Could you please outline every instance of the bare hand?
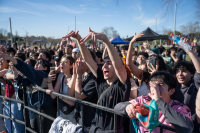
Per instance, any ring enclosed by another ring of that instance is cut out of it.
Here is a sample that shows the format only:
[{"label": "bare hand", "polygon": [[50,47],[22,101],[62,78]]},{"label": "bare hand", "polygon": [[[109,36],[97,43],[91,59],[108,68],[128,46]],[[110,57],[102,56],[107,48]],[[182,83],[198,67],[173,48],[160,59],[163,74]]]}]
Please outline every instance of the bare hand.
[{"label": "bare hand", "polygon": [[52,94],[50,93],[54,91],[50,89],[46,89],[46,93],[48,94]]},{"label": "bare hand", "polygon": [[51,71],[50,72],[48,76],[48,82],[50,82],[55,81],[56,77],[56,74],[51,74],[54,73],[55,70],[53,70]]},{"label": "bare hand", "polygon": [[97,33],[91,30],[89,26],[89,34],[87,36],[80,40],[81,42],[81,44],[83,44],[90,39],[91,39],[92,44],[93,48],[96,48],[97,39],[104,41],[102,42],[109,41],[106,35],[102,33]]},{"label": "bare hand", "polygon": [[81,39],[81,36],[77,33],[80,31],[74,32],[75,31],[71,31],[65,36],[61,38],[65,38],[63,39],[68,38],[68,42],[72,42],[73,41],[69,38],[72,37],[76,39],[79,40]]},{"label": "bare hand", "polygon": [[158,71],[158,65],[156,65],[156,69],[152,64],[153,63],[149,64],[152,66],[150,67],[148,63],[147,65],[148,69],[152,70],[150,71],[152,72],[148,72],[152,75],[156,72]]},{"label": "bare hand", "polygon": [[151,93],[148,94],[150,97],[156,101],[160,98],[160,92],[158,84],[154,81],[153,83],[151,80],[149,84]]},{"label": "bare hand", "polygon": [[139,38],[145,34],[143,32],[138,34],[135,33],[135,34],[131,41],[133,43]]},{"label": "bare hand", "polygon": [[136,111],[135,110],[136,106],[140,105],[139,104],[137,101],[136,103],[130,104],[126,107],[126,111],[128,115],[131,119],[136,119]]},{"label": "bare hand", "polygon": [[85,71],[86,73],[86,70],[83,66],[83,62],[78,62],[80,61],[76,62],[77,64],[76,72],[80,77]]}]

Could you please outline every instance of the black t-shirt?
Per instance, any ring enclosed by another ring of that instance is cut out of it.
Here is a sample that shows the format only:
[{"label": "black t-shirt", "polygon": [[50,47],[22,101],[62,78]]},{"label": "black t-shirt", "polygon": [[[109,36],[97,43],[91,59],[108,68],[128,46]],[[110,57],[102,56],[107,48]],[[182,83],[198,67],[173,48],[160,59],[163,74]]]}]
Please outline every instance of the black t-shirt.
[{"label": "black t-shirt", "polygon": [[[97,86],[96,82],[93,78],[93,75],[91,71],[90,73],[86,75],[88,76],[83,76],[82,79],[83,79],[82,82],[82,87],[81,92],[83,92],[87,97],[84,99],[83,100],[88,102],[95,103],[96,105],[98,98],[98,96],[96,90],[96,86]],[[86,127],[90,127],[92,123],[93,118],[94,120],[95,112],[96,112],[95,108],[93,108],[89,106],[84,106],[84,115],[85,117],[84,122],[84,126]],[[76,110],[79,110],[79,115],[81,116],[77,118],[79,124],[82,125],[82,110],[80,106],[78,108],[76,105]]]},{"label": "black t-shirt", "polygon": [[196,107],[195,105],[196,97],[198,90],[200,86],[200,73],[197,73],[194,75],[194,79],[191,79],[190,82],[188,82],[185,86],[181,87],[181,84],[178,84],[178,86],[175,91],[176,92],[172,95],[172,99],[175,100],[180,101],[178,102],[183,103],[189,107],[191,111],[192,118],[194,125],[194,133],[199,132],[200,124],[198,124],[196,116],[195,107]]},{"label": "black t-shirt", "polygon": [[[130,80],[128,74],[127,75],[127,79],[125,83],[126,84],[121,83],[119,79],[118,79],[113,83],[112,87],[103,98],[99,101],[99,105],[113,109],[114,109],[115,105],[121,102],[124,102],[129,100],[129,98],[131,86]],[[97,109],[95,116],[94,122],[95,126],[99,127],[103,130],[114,130],[114,114],[104,111]],[[97,87],[98,99],[100,96],[109,86],[104,78],[103,72],[99,67],[97,70],[97,78],[93,78],[97,81],[97,83],[98,89]],[[122,122],[122,117],[118,116],[117,117],[117,128],[121,128],[120,125],[121,120]]]}]

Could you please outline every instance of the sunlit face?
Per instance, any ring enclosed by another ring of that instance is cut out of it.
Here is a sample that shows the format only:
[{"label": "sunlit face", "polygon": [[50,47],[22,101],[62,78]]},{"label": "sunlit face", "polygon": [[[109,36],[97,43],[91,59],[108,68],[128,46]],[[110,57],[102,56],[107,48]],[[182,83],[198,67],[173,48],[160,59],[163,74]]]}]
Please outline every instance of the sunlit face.
[{"label": "sunlit face", "polygon": [[75,60],[77,57],[77,52],[73,52],[72,55],[72,56]]},{"label": "sunlit face", "polygon": [[0,58],[0,70],[7,69],[9,65],[10,64],[6,61],[8,60],[5,60],[2,58]]},{"label": "sunlit face", "polygon": [[166,50],[165,49],[164,54],[165,56],[169,56],[169,52]]},{"label": "sunlit face", "polygon": [[122,55],[125,56],[127,55],[127,50],[121,50]]},{"label": "sunlit face", "polygon": [[143,47],[146,49],[150,49],[150,45],[147,43],[143,43]]},{"label": "sunlit face", "polygon": [[188,70],[184,69],[182,70],[177,70],[176,75],[176,77],[178,81],[181,85],[185,85],[190,81],[193,76]]},{"label": "sunlit face", "polygon": [[47,70],[47,67],[43,67],[42,64],[38,63],[35,64],[35,69],[38,70]]},{"label": "sunlit face", "polygon": [[104,59],[104,63],[103,61],[104,64],[102,68],[104,76],[104,79],[107,80],[113,80],[111,79],[115,78],[116,75],[115,72],[114,68],[110,59]]},{"label": "sunlit face", "polygon": [[43,59],[48,61],[49,60],[44,53],[40,53],[38,57],[38,59]]},{"label": "sunlit face", "polygon": [[56,67],[58,67],[60,64],[60,62],[58,61],[56,61],[54,62]]},{"label": "sunlit face", "polygon": [[81,65],[82,69],[86,70],[89,69],[87,65],[88,64],[86,64],[84,59],[80,57],[80,58],[77,59],[77,62],[81,62]]},{"label": "sunlit face", "polygon": [[70,47],[66,47],[65,49],[65,53],[68,55],[72,55],[72,48]]},{"label": "sunlit face", "polygon": [[34,52],[37,52],[39,50],[36,48],[34,48]]},{"label": "sunlit face", "polygon": [[137,55],[132,55],[132,60],[134,63],[137,59]]},{"label": "sunlit face", "polygon": [[70,65],[70,60],[64,57],[64,58],[61,59],[60,64],[60,69],[62,73],[66,73],[69,72],[72,67],[73,69],[73,65]]},{"label": "sunlit face", "polygon": [[[159,88],[160,94],[161,97],[163,101],[168,101],[169,100],[171,95],[174,93],[175,89],[171,89],[169,90],[168,91],[169,87],[166,83],[157,81],[150,81],[157,84]],[[154,90],[155,89],[152,89],[151,85],[150,88],[151,93],[155,93]]]},{"label": "sunlit face", "polygon": [[140,55],[138,57],[138,63],[139,65],[143,63],[146,63],[147,58],[145,57],[146,56]]}]

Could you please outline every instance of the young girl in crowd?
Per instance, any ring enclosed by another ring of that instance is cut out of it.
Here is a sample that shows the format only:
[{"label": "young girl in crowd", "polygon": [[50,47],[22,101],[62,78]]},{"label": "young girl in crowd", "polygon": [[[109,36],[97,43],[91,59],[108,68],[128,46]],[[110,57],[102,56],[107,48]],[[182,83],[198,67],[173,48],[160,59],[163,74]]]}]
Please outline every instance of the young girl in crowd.
[{"label": "young girl in crowd", "polygon": [[[73,63],[75,63],[75,61],[73,57],[71,56],[65,55],[61,58],[60,65],[61,74],[59,74],[58,79],[57,79],[55,87],[53,89],[52,83],[53,79],[55,79],[56,74],[48,75],[53,78],[48,78],[48,87],[47,94],[50,94],[51,90],[52,91],[73,97],[75,96],[75,81],[76,77],[73,74]],[[73,110],[70,114],[66,115],[60,110],[60,115],[64,118],[69,120],[73,123],[76,124],[76,122],[74,116],[74,112]],[[67,99],[64,99],[60,97],[59,98],[71,106],[74,106],[75,104],[75,102]],[[55,95],[51,95],[51,96],[53,99],[57,97]],[[64,81],[63,79],[64,77]],[[62,82],[63,80],[63,84]],[[63,87],[63,91],[62,89]]]}]

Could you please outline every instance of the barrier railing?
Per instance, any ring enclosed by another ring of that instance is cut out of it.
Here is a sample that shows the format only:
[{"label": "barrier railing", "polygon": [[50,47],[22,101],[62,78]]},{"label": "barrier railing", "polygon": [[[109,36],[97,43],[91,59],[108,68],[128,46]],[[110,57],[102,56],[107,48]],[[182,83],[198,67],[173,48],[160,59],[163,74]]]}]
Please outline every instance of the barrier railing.
[{"label": "barrier railing", "polygon": [[[39,120],[41,116],[42,116],[50,120],[54,121],[55,119],[53,117],[41,112],[40,105],[40,94],[41,92],[45,92],[46,94],[46,90],[41,88],[42,87],[34,86],[29,86],[38,91],[38,96],[39,106],[38,110],[32,108],[27,105],[26,100],[24,100],[22,101],[11,98],[6,97],[4,96],[0,96],[0,98],[2,98],[8,100],[10,105],[10,117],[6,116],[2,114],[0,114],[0,117],[7,118],[5,119],[10,119],[11,124],[12,125],[12,120],[13,121],[14,121],[21,124],[25,125],[25,133],[28,131],[32,133],[37,133],[30,128],[26,126],[26,117],[25,112],[29,110],[39,115]],[[70,100],[74,101],[79,104],[82,108],[82,110],[84,110],[84,107],[85,105],[88,106],[105,111],[111,113],[113,113],[114,117],[114,129],[116,132],[115,117],[117,115],[125,117],[129,117],[128,116],[121,114],[115,111],[114,110],[114,109],[109,108],[95,104],[85,101],[81,100],[68,96],[59,93],[53,92],[50,93],[56,96],[57,96],[57,112],[59,112],[58,96],[59,97],[60,97]],[[16,120],[18,119],[13,119],[11,115],[11,101],[17,102],[22,104],[23,105],[24,121]],[[160,133],[163,133],[164,128],[166,130],[167,130],[175,132],[177,131],[173,128],[165,125],[160,125]],[[84,133],[84,121],[85,117],[84,115],[84,111],[82,111],[81,110],[82,116],[82,132]],[[23,90],[23,99],[25,99],[26,88],[24,85]],[[12,130],[12,126],[11,126],[11,133],[13,129]],[[42,124],[40,123],[39,123],[40,125]],[[41,129],[42,128],[38,129],[41,130]]]}]

